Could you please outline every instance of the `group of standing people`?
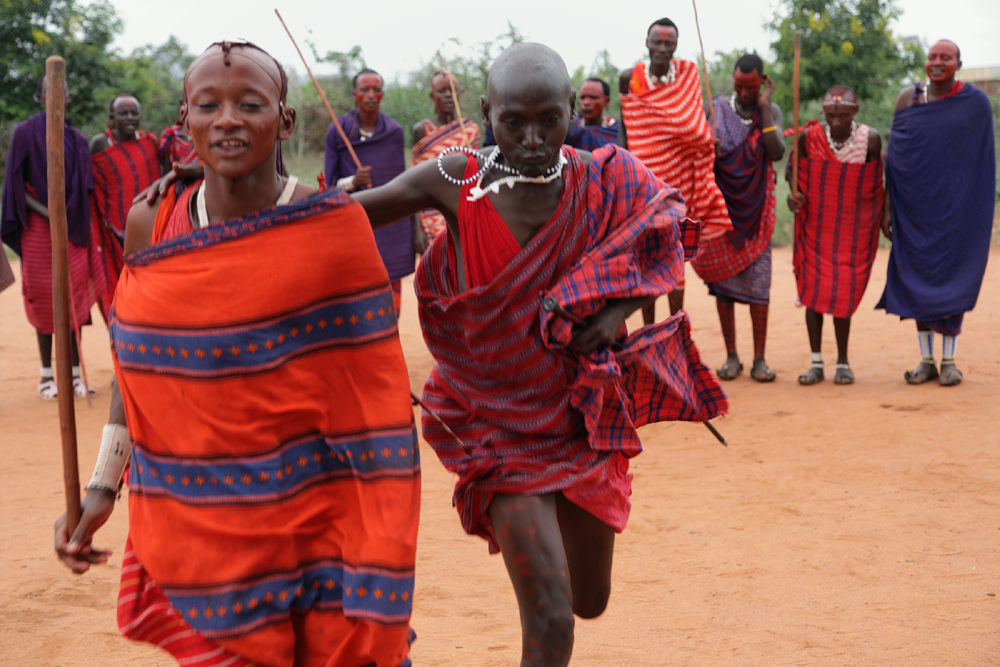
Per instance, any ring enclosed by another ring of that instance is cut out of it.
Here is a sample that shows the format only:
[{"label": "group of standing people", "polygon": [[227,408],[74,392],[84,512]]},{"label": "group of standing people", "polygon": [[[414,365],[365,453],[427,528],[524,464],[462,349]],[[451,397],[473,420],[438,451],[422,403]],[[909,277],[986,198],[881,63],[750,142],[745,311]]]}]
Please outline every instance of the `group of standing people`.
[{"label": "group of standing people", "polygon": [[[716,297],[729,355],[719,377],[740,374],[732,322],[735,302],[749,303],[755,326],[754,380],[775,379],[764,360],[775,180],[773,162],[782,157],[781,118],[759,59],[746,55],[736,64],[733,96],[715,98],[707,114],[694,64],[673,59],[678,27],[665,18],[646,31],[651,60],[621,73],[622,122],[603,116],[611,90],[599,80],[582,85],[579,115],[565,62],[553,49],[532,42],[511,46],[493,62],[481,108],[492,152],[477,152],[474,126],[457,118],[456,82],[440,72],[431,82],[436,114],[413,127],[415,168],[403,170],[403,129],[379,110],[384,81],[370,70],[354,78],[355,107],[327,135],[325,183],[319,190],[284,174],[279,148],[296,127],[283,68],[267,53],[247,41],[214,43],[187,68],[180,118],[202,166],[203,178],[154,191],[130,209],[121,242],[126,257],[114,296],[110,332],[117,382],[79,525],[71,536],[62,517],[55,523],[55,551],[77,573],[109,558],[91,540],[110,514],[128,469],[130,533],[123,558],[117,620],[124,636],[162,646],[185,665],[402,666],[408,661],[420,490],[419,448],[397,322],[401,277],[413,272],[422,334],[436,363],[424,388],[421,435],[456,478],[453,500],[464,529],[503,556],[521,610],[523,667],[566,667],[572,655],[575,617],[596,618],[609,602],[615,538],[631,514],[629,460],[642,452],[638,428],[659,421],[707,421],[729,410],[719,382],[701,361],[682,302],[684,261],[690,261]],[[824,103],[825,123],[806,128],[798,192],[791,194],[804,241],[795,248],[800,297],[818,333],[823,314],[849,319],[866,281],[884,211],[878,141],[852,123],[857,100],[847,89],[832,89]],[[965,225],[985,213],[981,174],[964,174],[974,206],[955,217],[921,217],[950,175],[938,173],[918,183],[930,193],[906,190],[913,158],[943,146],[900,121],[889,144],[888,188],[894,240],[907,238],[917,223]],[[935,305],[913,287],[941,282],[939,265],[926,266],[921,234],[894,247],[884,307],[929,329],[951,325],[967,301],[946,300],[957,312],[903,310],[899,303]],[[982,93],[948,84],[949,65],[937,43],[927,60],[931,85],[909,92],[919,114],[929,108],[939,129],[959,114],[963,129],[982,126]],[[672,316],[629,333],[625,319],[669,294]],[[982,245],[966,241],[959,273],[982,255]],[[962,272],[972,303],[979,287]],[[984,128],[969,145],[983,153]],[[98,145],[126,143],[113,133]]]},{"label": "group of standing people", "polygon": [[[74,392],[78,397],[96,393],[82,379],[78,346],[83,326],[91,323],[91,308],[96,302],[106,323],[110,321],[111,305],[122,268],[126,218],[135,197],[172,168],[173,163],[187,164],[198,159],[179,125],[167,128],[160,138],[140,129],[141,113],[140,103],[132,96],[118,96],[110,103],[107,129],[89,140],[67,121],[65,128],[65,183],[68,242],[72,367]],[[49,227],[45,110],[18,124],[13,133],[5,171],[0,230],[3,241],[21,257],[22,290],[27,318],[36,331],[41,365],[38,393],[44,400],[54,400],[58,394],[52,366],[53,315],[51,238]],[[36,100],[45,107],[45,77],[39,79]],[[0,267],[0,284],[5,272]]]}]

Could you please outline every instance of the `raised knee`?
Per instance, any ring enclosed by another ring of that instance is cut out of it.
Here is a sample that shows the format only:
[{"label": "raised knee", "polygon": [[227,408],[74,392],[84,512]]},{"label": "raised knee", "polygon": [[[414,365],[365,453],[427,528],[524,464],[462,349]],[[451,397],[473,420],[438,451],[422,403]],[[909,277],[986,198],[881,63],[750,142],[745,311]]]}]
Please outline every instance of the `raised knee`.
[{"label": "raised knee", "polygon": [[586,619],[592,619],[601,615],[606,609],[610,595],[610,587],[594,587],[585,594],[580,596],[574,595],[573,606],[574,613],[581,618]]}]

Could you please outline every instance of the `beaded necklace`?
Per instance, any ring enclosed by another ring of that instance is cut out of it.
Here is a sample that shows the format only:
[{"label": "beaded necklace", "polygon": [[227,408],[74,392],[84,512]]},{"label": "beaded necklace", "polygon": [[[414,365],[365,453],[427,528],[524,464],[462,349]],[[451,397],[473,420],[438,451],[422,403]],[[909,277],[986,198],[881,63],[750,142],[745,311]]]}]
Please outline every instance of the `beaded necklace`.
[{"label": "beaded necklace", "polygon": [[831,150],[836,153],[843,149],[843,147],[851,143],[854,138],[858,125],[856,121],[852,121],[851,131],[848,137],[842,142],[836,142],[832,137],[829,125],[826,126],[826,137]]},{"label": "beaded necklace", "polygon": [[654,89],[656,83],[662,83],[668,85],[674,83],[676,72],[674,62],[671,58],[667,74],[663,76],[657,76],[652,74],[650,70],[651,63],[644,63],[644,71],[646,80],[649,88]]},{"label": "beaded necklace", "polygon": [[[454,146],[445,150],[438,156],[437,161],[438,170],[445,180],[455,185],[462,186],[477,182],[470,192],[469,201],[476,201],[486,195],[489,190],[497,194],[501,186],[506,185],[512,189],[516,183],[546,184],[560,177],[567,162],[561,148],[559,161],[542,175],[535,177],[524,176],[520,171],[497,161],[501,154],[499,148],[495,150],[488,156],[464,146]],[[456,151],[485,160],[483,166],[473,175],[464,179],[457,179],[448,174],[443,167],[443,157]],[[481,187],[482,180],[491,168],[507,173],[507,177],[500,179],[489,184],[485,188]]]},{"label": "beaded necklace", "polygon": [[753,117],[746,119],[739,115],[736,104],[736,94],[737,93],[733,92],[730,98],[729,103],[730,107],[736,114],[740,121],[744,126],[748,126],[752,125],[753,121]]}]

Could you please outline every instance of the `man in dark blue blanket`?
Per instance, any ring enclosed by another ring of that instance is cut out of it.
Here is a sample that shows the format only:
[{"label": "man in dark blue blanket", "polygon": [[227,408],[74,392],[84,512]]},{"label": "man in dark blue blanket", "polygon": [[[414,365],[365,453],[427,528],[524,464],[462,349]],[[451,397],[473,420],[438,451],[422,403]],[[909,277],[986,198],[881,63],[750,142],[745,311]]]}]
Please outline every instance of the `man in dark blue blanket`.
[{"label": "man in dark blue blanket", "polygon": [[577,96],[578,116],[571,125],[564,143],[580,150],[593,151],[609,143],[618,143],[618,124],[614,118],[604,115],[604,111],[610,104],[610,85],[600,78],[592,77],[581,85]]},{"label": "man in dark blue blanket", "polygon": [[[379,109],[384,94],[382,77],[373,70],[365,69],[353,78],[353,91],[356,107],[338,119],[363,167],[358,169],[339,133],[332,123],[328,129],[326,139],[324,176],[327,183],[349,192],[386,184],[405,170],[404,135],[400,125]],[[401,278],[414,273],[416,251],[414,244],[415,234],[423,238],[419,218],[412,216],[374,231],[376,244],[390,278],[397,316],[401,305]]]},{"label": "man in dark blue blanket", "polygon": [[[995,203],[995,147],[990,99],[979,89],[955,79],[955,73],[961,66],[960,51],[952,41],[942,39],[929,49],[925,65],[928,81],[904,88],[897,100],[886,158],[887,211],[882,231],[893,241],[885,290],[877,307],[902,317],[916,320],[922,358],[918,367],[903,376],[909,384],[920,384],[937,378],[942,386],[955,386],[964,379],[955,364],[956,339],[960,332],[964,314],[975,307],[988,259]],[[939,374],[934,358],[934,332],[943,335],[941,370]]]}]

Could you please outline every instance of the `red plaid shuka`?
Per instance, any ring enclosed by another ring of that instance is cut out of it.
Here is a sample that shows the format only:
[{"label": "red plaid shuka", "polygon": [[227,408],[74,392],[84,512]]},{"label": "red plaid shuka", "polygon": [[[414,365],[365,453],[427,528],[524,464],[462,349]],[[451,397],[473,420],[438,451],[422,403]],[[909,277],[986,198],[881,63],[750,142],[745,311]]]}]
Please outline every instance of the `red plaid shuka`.
[{"label": "red plaid shuka", "polygon": [[423,435],[449,470],[459,475],[454,500],[466,531],[487,538],[493,553],[499,549],[487,510],[496,493],[534,495],[561,490],[567,498],[620,532],[629,513],[627,459],[642,451],[636,428],[648,423],[667,420],[703,421],[726,412],[729,403],[716,380],[700,360],[685,312],[621,338],[621,351],[602,350],[582,357],[568,349],[573,333],[571,323],[542,309],[545,298],[551,298],[580,318],[592,317],[612,299],[662,295],[673,289],[683,272],[683,261],[696,249],[698,226],[681,226],[685,210],[678,191],[665,185],[630,153],[609,144],[594,152],[588,169],[572,148],[564,147],[569,163],[563,173],[563,193],[554,215],[511,263],[488,284],[459,294],[449,264],[455,256],[448,233],[436,239],[422,261],[415,282],[423,335],[437,362],[424,389],[424,400],[466,444],[467,451],[426,414],[423,419]]},{"label": "red plaid shuka", "polygon": [[799,298],[802,304],[816,312],[842,318],[851,317],[856,310],[867,286],[877,248],[878,236],[883,213],[884,197],[881,159],[861,164],[849,164],[838,161],[830,149],[823,129],[817,121],[806,127],[807,156],[799,160],[798,185],[806,200],[795,217],[795,235],[793,261]]},{"label": "red plaid shuka", "polygon": [[126,220],[134,198],[160,176],[158,156],[158,141],[155,134],[139,130],[136,139],[116,144],[110,131],[106,132],[112,143],[110,147],[91,156],[94,178],[94,190],[91,202],[91,214],[93,237],[99,245],[107,291],[99,297],[98,303],[105,321],[109,321],[109,312],[121,272],[124,266],[123,249]]},{"label": "red plaid shuka", "polygon": [[[412,166],[416,166],[428,160],[435,159],[445,150],[452,147],[467,145],[474,150],[480,147],[480,131],[478,126],[470,120],[464,118],[461,126],[457,119],[443,126],[439,127],[429,120],[423,119],[425,137],[412,147]],[[424,209],[419,213],[422,226],[426,235],[432,240],[442,233],[446,227],[444,216],[435,209]]]}]

